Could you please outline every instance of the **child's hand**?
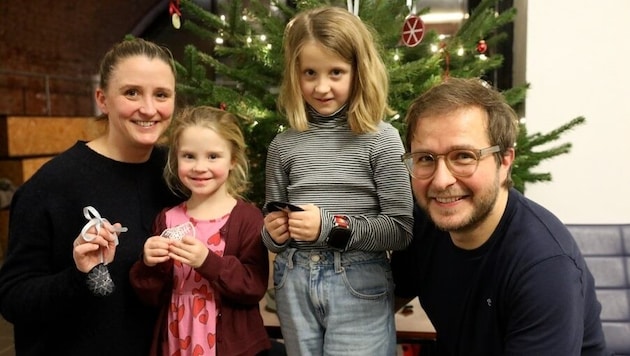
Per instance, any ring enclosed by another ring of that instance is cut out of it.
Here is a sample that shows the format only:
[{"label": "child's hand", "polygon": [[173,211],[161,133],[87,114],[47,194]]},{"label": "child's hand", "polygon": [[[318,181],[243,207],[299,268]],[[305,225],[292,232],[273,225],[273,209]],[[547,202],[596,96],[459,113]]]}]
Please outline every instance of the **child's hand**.
[{"label": "child's hand", "polygon": [[303,211],[294,211],[288,213],[288,230],[290,235],[294,240],[303,241],[316,241],[320,233],[321,223],[320,210],[316,205],[310,204],[299,206],[305,210]]},{"label": "child's hand", "polygon": [[169,257],[173,259],[181,262],[194,268],[197,268],[201,266],[205,260],[209,252],[208,248],[205,244],[194,237],[189,235],[182,237],[182,240],[176,241],[172,241],[169,250]]},{"label": "child's hand", "polygon": [[278,244],[284,244],[291,237],[289,233],[288,217],[286,211],[274,211],[266,215],[264,219],[264,225],[266,229],[269,233],[272,239]]},{"label": "child's hand", "polygon": [[172,241],[167,238],[157,235],[159,236],[153,236],[149,238],[145,241],[143,252],[143,260],[144,264],[150,267],[154,266],[159,263],[166,262],[169,258],[169,247]]}]

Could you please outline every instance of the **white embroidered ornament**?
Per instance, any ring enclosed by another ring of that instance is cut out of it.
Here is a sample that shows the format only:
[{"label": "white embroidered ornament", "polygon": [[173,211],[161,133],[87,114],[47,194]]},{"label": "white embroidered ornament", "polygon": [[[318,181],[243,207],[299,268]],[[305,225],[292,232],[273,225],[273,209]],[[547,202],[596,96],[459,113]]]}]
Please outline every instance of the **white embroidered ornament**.
[{"label": "white embroidered ornament", "polygon": [[169,228],[165,229],[161,234],[161,236],[168,238],[172,240],[181,240],[185,236],[195,236],[195,230],[193,225],[189,220],[188,222]]}]

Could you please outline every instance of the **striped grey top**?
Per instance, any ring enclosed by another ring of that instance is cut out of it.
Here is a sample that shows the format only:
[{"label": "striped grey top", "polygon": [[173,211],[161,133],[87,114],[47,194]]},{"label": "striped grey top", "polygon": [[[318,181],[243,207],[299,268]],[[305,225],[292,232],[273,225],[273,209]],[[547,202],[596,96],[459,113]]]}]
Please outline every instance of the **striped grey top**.
[{"label": "striped grey top", "polygon": [[404,148],[398,131],[389,123],[381,122],[377,132],[358,135],[349,130],[344,110],[329,117],[311,114],[309,129],[303,132],[289,129],[277,135],[268,148],[266,167],[266,201],[282,201],[294,204],[315,204],[321,209],[321,232],[316,242],[290,242],[282,245],[277,245],[263,227],[263,241],[270,251],[278,253],[290,246],[300,248],[326,248],[325,240],[333,226],[333,215],[348,215],[352,232],[348,250],[381,251],[404,249],[411,241],[413,200],[410,185],[410,178],[400,158]]}]

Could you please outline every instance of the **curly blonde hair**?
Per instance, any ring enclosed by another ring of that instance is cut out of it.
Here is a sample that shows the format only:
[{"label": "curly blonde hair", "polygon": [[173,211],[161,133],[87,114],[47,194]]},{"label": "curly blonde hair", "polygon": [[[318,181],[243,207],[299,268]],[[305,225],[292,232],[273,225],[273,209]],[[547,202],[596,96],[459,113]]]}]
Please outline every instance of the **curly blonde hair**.
[{"label": "curly blonde hair", "polygon": [[167,161],[163,174],[165,180],[168,186],[175,194],[182,195],[186,198],[190,197],[191,192],[180,180],[178,176],[178,166],[177,153],[180,142],[181,133],[186,129],[192,127],[197,127],[211,129],[224,139],[230,143],[232,160],[234,167],[230,172],[226,183],[228,193],[235,197],[243,199],[243,195],[249,187],[249,164],[246,153],[246,143],[237,118],[229,112],[209,106],[185,107],[175,116],[167,138],[169,149]]}]

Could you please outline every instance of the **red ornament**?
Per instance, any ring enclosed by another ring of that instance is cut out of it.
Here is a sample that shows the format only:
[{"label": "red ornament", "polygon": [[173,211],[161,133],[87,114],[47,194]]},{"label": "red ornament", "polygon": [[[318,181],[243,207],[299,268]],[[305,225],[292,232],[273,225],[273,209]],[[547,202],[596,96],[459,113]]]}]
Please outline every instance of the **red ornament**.
[{"label": "red ornament", "polygon": [[402,40],[404,44],[408,47],[414,47],[420,43],[423,38],[425,30],[425,24],[419,16],[415,15],[411,15],[407,17],[404,23],[402,33]]},{"label": "red ornament", "polygon": [[479,41],[476,48],[478,52],[478,53],[483,54],[487,51],[487,45],[485,41],[486,40],[479,40]]}]

